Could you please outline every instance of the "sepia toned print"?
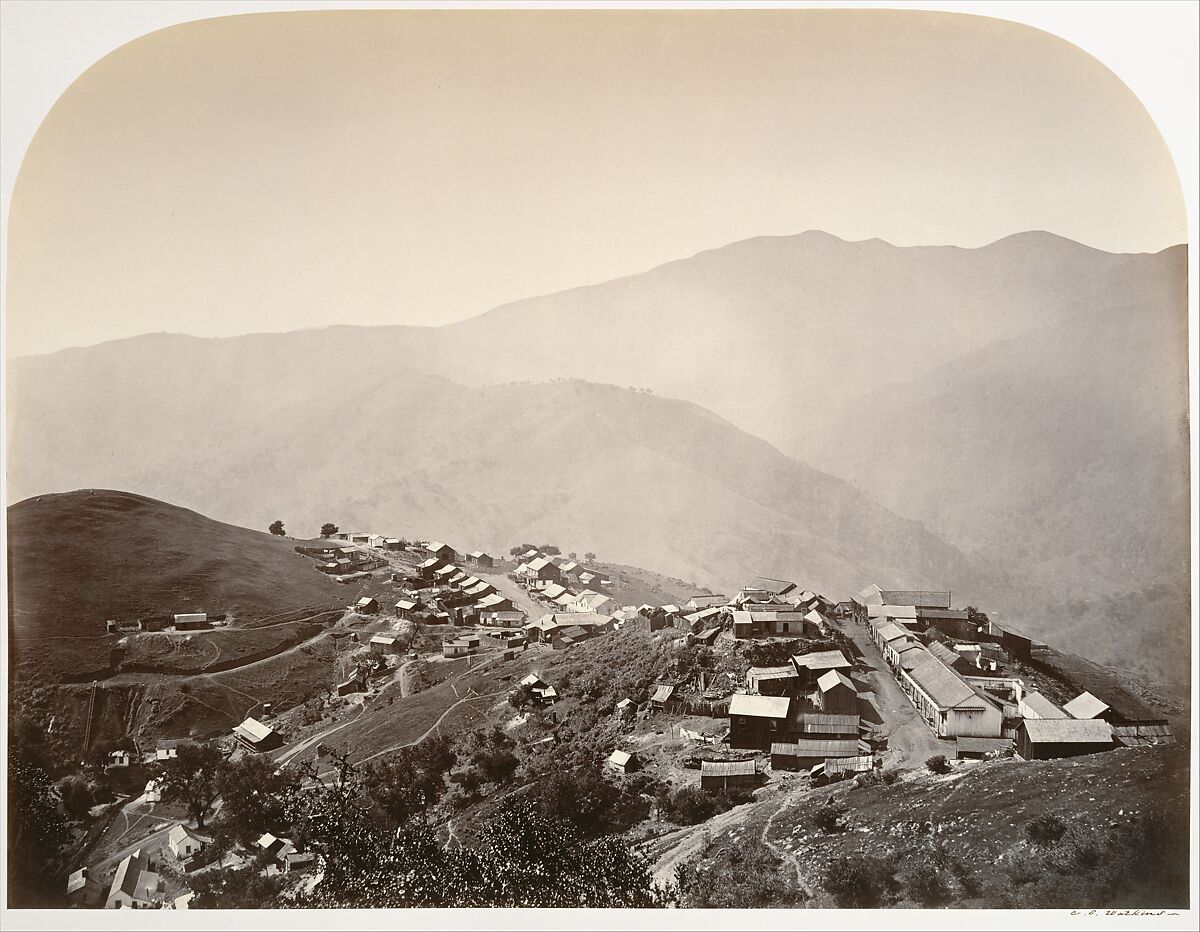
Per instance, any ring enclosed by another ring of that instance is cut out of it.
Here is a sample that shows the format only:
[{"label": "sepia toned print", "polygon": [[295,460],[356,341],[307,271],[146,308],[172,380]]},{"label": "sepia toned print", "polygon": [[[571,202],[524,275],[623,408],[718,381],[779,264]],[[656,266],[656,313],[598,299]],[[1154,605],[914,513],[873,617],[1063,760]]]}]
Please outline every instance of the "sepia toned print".
[{"label": "sepia toned print", "polygon": [[372,11],[223,16],[147,34],[96,63],[57,102],[28,150],[11,202],[7,287],[6,463],[9,588],[8,907],[195,910],[461,907],[1187,909],[1191,639],[1186,213],[1172,158],[1140,101],[1102,64],[1054,35],[983,16],[885,11]]}]

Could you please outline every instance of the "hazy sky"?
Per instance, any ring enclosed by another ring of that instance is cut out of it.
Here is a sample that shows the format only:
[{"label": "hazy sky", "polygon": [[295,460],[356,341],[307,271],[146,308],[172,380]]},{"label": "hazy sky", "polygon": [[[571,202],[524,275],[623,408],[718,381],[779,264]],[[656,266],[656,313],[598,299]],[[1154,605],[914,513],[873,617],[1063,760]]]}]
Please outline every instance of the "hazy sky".
[{"label": "hazy sky", "polygon": [[1041,228],[1112,251],[1156,251],[1187,239],[1181,193],[1169,155],[1140,103],[1107,69],[1060,39],[1015,24],[969,16],[857,11],[618,13],[356,12],[242,15],[173,27],[125,45],[84,74],[49,114],[22,164],[9,217],[8,352],[19,356],[162,329],[206,336],[350,323],[444,324],[513,299],[611,278],[750,236],[822,229],[848,239],[883,238],[894,243],[980,245],[1018,231]]}]

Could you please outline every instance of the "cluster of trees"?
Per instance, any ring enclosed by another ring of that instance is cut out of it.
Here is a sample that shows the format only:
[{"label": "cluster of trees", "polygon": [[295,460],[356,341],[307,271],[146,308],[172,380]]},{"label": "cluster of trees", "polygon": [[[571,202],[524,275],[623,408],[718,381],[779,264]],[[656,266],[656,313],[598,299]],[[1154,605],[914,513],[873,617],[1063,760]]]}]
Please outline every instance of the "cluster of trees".
[{"label": "cluster of trees", "polygon": [[[511,547],[509,551],[510,556],[516,557],[531,550],[536,550],[548,556],[558,556],[562,554],[560,548],[552,544],[541,544],[524,543]],[[583,555],[583,561],[590,564],[596,560],[596,553],[588,552]],[[579,560],[576,552],[572,551],[566,555],[572,560]]]},{"label": "cluster of trees", "polygon": [[736,806],[754,799],[750,791],[742,789],[732,789],[716,793],[703,790],[698,785],[690,785],[676,790],[661,785],[656,795],[659,818],[681,825],[696,825]]},{"label": "cluster of trees", "polygon": [[[493,733],[480,733],[456,749],[442,738],[368,771],[337,761],[337,776],[327,783],[316,779],[312,768],[284,769],[289,775],[277,795],[282,832],[320,856],[323,880],[310,895],[294,891],[288,905],[311,907],[603,907],[653,907],[673,904],[674,891],[660,889],[653,883],[650,860],[641,852],[599,830],[606,816],[605,799],[589,800],[586,792],[502,802],[493,817],[480,827],[469,847],[442,847],[425,815],[432,797],[445,790],[444,773],[456,762],[471,779],[504,779],[506,744]],[[260,879],[252,868],[240,871],[213,871],[195,888],[197,908],[280,906],[280,885]],[[552,814],[569,809],[572,819]]]},{"label": "cluster of trees", "polygon": [[278,536],[285,536],[285,529],[283,521],[279,519],[277,519],[269,525],[268,530],[270,534]]}]

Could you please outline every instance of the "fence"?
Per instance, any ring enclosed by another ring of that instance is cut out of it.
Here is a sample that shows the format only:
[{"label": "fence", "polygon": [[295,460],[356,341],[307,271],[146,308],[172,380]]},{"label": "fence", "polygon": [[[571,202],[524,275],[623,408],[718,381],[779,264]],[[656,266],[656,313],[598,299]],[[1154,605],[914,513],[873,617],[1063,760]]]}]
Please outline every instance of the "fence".
[{"label": "fence", "polygon": [[719,718],[728,717],[729,701],[710,702],[702,701],[670,700],[662,704],[663,710],[670,714],[692,715]]}]

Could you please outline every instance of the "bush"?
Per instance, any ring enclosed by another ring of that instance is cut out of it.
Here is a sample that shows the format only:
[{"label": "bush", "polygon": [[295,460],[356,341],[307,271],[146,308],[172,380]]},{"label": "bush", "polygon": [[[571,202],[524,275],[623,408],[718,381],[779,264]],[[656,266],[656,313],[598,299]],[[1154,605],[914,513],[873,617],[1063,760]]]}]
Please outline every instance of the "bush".
[{"label": "bush", "polygon": [[936,755],[930,757],[925,761],[925,765],[930,772],[940,775],[950,773],[952,768],[950,763],[944,755]]},{"label": "bush", "polygon": [[826,805],[815,810],[810,817],[811,824],[825,834],[834,834],[845,830],[845,825],[842,820],[848,809],[844,804],[836,803],[830,798]]},{"label": "bush", "polygon": [[889,858],[859,854],[834,858],[827,868],[823,884],[825,889],[834,899],[840,908],[878,908],[886,905],[894,898],[896,886],[894,861]]},{"label": "bush", "polygon": [[768,848],[756,834],[740,840],[737,845],[722,845],[718,850],[700,855],[678,868],[676,876],[682,906],[693,908],[767,908],[799,905],[807,899],[806,891],[800,887],[793,867]]},{"label": "bush", "polygon": [[706,821],[714,816],[750,800],[753,796],[749,791],[736,789],[713,793],[703,790],[698,786],[692,785],[673,791],[668,787],[662,787],[659,791],[657,798],[660,817],[675,824],[694,825]]},{"label": "bush", "polygon": [[1037,848],[1049,848],[1059,843],[1067,831],[1067,824],[1060,818],[1052,814],[1045,814],[1029,821],[1025,827],[1025,834],[1028,841]]},{"label": "bush", "polygon": [[950,895],[950,889],[937,867],[927,861],[917,861],[909,866],[903,874],[902,881],[906,895],[912,901],[923,906],[935,906],[946,902]]}]

